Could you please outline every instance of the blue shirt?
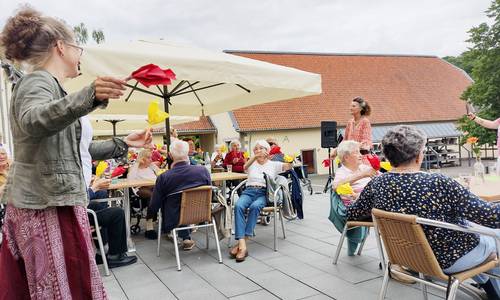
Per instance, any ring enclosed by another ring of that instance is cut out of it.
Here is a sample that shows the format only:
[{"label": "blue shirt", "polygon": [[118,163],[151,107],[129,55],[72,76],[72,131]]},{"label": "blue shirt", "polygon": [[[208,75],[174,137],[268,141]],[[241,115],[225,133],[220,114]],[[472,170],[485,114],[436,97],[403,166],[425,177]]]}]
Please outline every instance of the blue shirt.
[{"label": "blue shirt", "polygon": [[[386,173],[374,179],[365,187],[357,201],[347,208],[348,220],[358,220],[371,215],[371,209],[376,208],[387,211],[415,215],[424,218],[460,225],[466,225],[466,220],[491,228],[500,228],[500,206],[489,203],[480,199],[454,180],[441,174],[420,173]],[[478,245],[480,239],[477,235],[430,226],[422,226],[431,247],[441,267],[445,269],[451,266],[460,258],[469,252]]]},{"label": "blue shirt", "polygon": [[[188,161],[175,163],[172,169],[162,174],[157,178],[151,201],[149,207],[151,213],[157,213],[160,208],[162,209],[163,222],[162,227],[167,232],[176,227],[179,220],[181,193],[176,193],[184,190],[205,185],[211,185],[211,179],[210,174],[204,166],[196,165],[190,165]],[[190,224],[181,224],[185,226]]]}]

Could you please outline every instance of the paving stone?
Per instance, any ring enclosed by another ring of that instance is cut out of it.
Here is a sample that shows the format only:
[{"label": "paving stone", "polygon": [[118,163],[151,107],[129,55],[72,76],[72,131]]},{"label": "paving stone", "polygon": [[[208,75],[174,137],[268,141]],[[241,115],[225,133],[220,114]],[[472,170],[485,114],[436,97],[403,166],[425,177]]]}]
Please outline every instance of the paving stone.
[{"label": "paving stone", "polygon": [[257,291],[229,298],[232,300],[270,300],[279,299],[277,297],[265,290],[261,290]]},{"label": "paving stone", "polygon": [[319,292],[315,290],[299,281],[294,279],[279,271],[274,270],[263,274],[253,275],[251,278],[261,286],[273,294],[280,298],[285,299],[298,299],[305,298],[309,296],[317,295]]}]

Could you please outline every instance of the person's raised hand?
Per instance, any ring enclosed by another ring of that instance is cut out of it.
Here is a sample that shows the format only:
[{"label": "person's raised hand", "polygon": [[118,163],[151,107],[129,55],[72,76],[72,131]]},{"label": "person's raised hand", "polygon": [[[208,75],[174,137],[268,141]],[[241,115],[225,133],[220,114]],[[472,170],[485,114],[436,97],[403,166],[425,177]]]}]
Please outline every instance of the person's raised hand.
[{"label": "person's raised hand", "polygon": [[141,148],[151,148],[153,147],[152,142],[152,134],[150,128],[146,129],[141,132],[137,132],[129,134],[124,140],[126,144],[130,147]]},{"label": "person's raised hand", "polygon": [[98,77],[94,82],[95,94],[95,98],[100,101],[110,99],[116,99],[120,98],[123,94],[125,87],[126,82],[123,80],[117,78],[104,76],[106,77]]},{"label": "person's raised hand", "polygon": [[474,120],[476,117],[477,116],[473,113],[468,113],[467,116],[470,120]]}]

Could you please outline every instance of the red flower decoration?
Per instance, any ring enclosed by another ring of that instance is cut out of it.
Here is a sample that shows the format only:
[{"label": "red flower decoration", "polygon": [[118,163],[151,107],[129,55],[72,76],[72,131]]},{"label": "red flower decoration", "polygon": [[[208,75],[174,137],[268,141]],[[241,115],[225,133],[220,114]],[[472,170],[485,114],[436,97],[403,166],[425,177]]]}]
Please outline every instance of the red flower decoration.
[{"label": "red flower decoration", "polygon": [[126,172],[126,168],[120,165],[121,166],[116,167],[113,171],[111,176],[112,178],[121,176],[122,175]]},{"label": "red flower decoration", "polygon": [[281,150],[279,146],[274,146],[272,147],[271,148],[271,149],[269,153],[271,155],[280,154],[281,152]]},{"label": "red flower decoration", "polygon": [[373,169],[379,171],[381,167],[380,164],[380,160],[378,156],[376,155],[367,154],[366,156],[371,165]]},{"label": "red flower decoration", "polygon": [[330,159],[326,159],[322,161],[323,166],[326,168],[326,167],[330,167],[331,163],[331,160]]},{"label": "red flower decoration", "polygon": [[152,64],[147,65],[143,66],[138,69],[131,74],[132,77],[145,86],[148,87],[152,85],[167,85],[171,84],[172,80],[176,80],[176,75],[171,69],[167,69],[163,70],[156,65]]},{"label": "red flower decoration", "polygon": [[164,159],[161,154],[158,150],[153,150],[152,152],[151,159],[153,162],[157,161],[161,163],[162,163]]}]

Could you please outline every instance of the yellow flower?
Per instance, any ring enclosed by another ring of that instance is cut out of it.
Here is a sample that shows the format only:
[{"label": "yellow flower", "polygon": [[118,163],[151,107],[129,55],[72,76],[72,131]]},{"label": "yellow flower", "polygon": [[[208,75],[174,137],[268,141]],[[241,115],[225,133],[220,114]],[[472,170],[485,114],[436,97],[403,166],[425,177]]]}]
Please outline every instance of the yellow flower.
[{"label": "yellow flower", "polygon": [[148,112],[148,122],[151,126],[157,124],[164,122],[169,116],[169,114],[159,109],[159,101],[153,101],[149,103]]},{"label": "yellow flower", "polygon": [[353,189],[349,183],[345,183],[337,187],[336,192],[340,195],[350,195],[354,194],[354,193]]},{"label": "yellow flower", "polygon": [[284,155],[284,156],[283,160],[287,163],[292,163],[294,159],[293,158],[292,156],[288,155]]},{"label": "yellow flower", "polygon": [[246,159],[248,159],[250,156],[248,151],[247,151],[243,153],[243,157]]},{"label": "yellow flower", "polygon": [[381,168],[382,168],[387,171],[391,171],[392,169],[392,164],[391,166],[390,162],[386,161],[382,161],[380,164]]},{"label": "yellow flower", "polygon": [[102,176],[105,171],[108,167],[108,163],[105,161],[100,161],[97,166],[96,169],[96,177],[98,178]]}]

